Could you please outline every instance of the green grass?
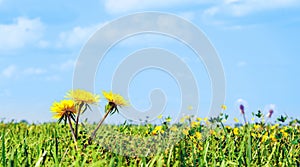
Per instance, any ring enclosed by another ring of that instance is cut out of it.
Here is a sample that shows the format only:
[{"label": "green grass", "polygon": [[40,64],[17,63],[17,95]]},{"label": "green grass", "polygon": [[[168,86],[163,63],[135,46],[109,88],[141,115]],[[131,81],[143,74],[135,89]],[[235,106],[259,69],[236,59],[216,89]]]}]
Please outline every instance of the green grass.
[{"label": "green grass", "polygon": [[[238,132],[234,131],[234,127],[222,127],[221,125],[211,129],[203,123],[181,128],[181,125],[163,125],[163,131],[154,135],[155,125],[130,125],[126,124],[122,125],[104,125],[99,129],[97,141],[85,148],[84,145],[87,141],[89,134],[91,128],[80,126],[77,146],[79,150],[76,150],[72,138],[69,127],[62,124],[54,123],[47,123],[38,125],[21,123],[0,123],[1,139],[1,160],[0,162],[2,166],[159,166],[248,166],[300,166],[300,128],[298,122],[294,122],[286,125],[250,124],[238,127]],[[174,145],[167,145],[172,139],[164,137],[169,131],[173,131],[175,126],[179,129],[176,134],[181,139],[172,141]],[[130,154],[134,152],[143,151],[141,146],[145,144],[150,144],[145,149],[151,150],[147,157]],[[117,144],[122,143],[127,143],[128,149],[124,149]],[[132,137],[140,138],[140,145],[136,144]],[[149,143],[154,139],[162,143],[155,142]],[[156,148],[164,148],[157,152]],[[204,138],[206,133],[211,134]],[[116,154],[112,150],[118,151]]]}]

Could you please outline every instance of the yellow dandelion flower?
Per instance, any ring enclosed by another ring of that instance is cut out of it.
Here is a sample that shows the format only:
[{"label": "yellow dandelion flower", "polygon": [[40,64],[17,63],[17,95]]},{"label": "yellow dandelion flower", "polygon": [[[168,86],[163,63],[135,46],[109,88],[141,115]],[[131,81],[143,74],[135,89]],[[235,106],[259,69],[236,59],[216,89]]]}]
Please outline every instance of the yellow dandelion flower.
[{"label": "yellow dandelion flower", "polygon": [[198,117],[195,119],[200,122],[201,120],[202,122],[202,118]]},{"label": "yellow dandelion flower", "polygon": [[280,131],[284,137],[288,137],[290,135],[283,129],[280,130]]},{"label": "yellow dandelion flower", "polygon": [[231,128],[231,126],[227,126],[229,125],[225,126],[226,129],[230,130]]},{"label": "yellow dandelion flower", "polygon": [[152,132],[153,135],[158,135],[156,134],[162,133],[160,134],[164,133],[163,126],[156,126]]},{"label": "yellow dandelion flower", "polygon": [[157,126],[156,125],[155,130],[158,131],[162,130],[163,127],[161,126]]},{"label": "yellow dandelion flower", "polygon": [[239,120],[236,118],[234,118],[234,122],[239,123]]},{"label": "yellow dandelion flower", "polygon": [[195,135],[197,139],[201,140],[202,138],[202,136],[200,132],[196,132]]},{"label": "yellow dandelion flower", "polygon": [[93,94],[87,91],[79,89],[75,89],[77,90],[71,90],[66,94],[65,98],[69,98],[74,100],[76,102],[80,104],[81,103],[91,104],[95,104],[99,102],[100,96],[98,95]]},{"label": "yellow dandelion flower", "polygon": [[279,124],[274,124],[276,125],[271,126],[271,130],[273,130],[279,127]]},{"label": "yellow dandelion flower", "polygon": [[262,126],[256,124],[253,126],[255,130],[262,128],[260,127]]},{"label": "yellow dandelion flower", "polygon": [[200,122],[198,122],[192,121],[191,123],[191,127],[195,127],[200,126]]},{"label": "yellow dandelion flower", "polygon": [[254,139],[255,138],[257,137],[257,134],[252,132],[251,135]]},{"label": "yellow dandelion flower", "polygon": [[227,106],[223,104],[222,106],[221,104],[221,109],[223,110],[227,110]]},{"label": "yellow dandelion flower", "polygon": [[112,93],[112,91],[108,92],[104,91],[102,91],[103,95],[107,100],[108,101],[111,103],[115,104],[114,105],[122,107],[122,106],[126,106],[130,105],[128,103],[121,95]]},{"label": "yellow dandelion flower", "polygon": [[238,135],[239,133],[239,128],[235,127],[233,130],[234,135]]},{"label": "yellow dandelion flower", "polygon": [[64,116],[66,116],[66,114],[76,114],[75,104],[73,100],[62,100],[59,102],[54,102],[51,107],[50,110],[54,113],[53,118],[57,119],[61,119]]},{"label": "yellow dandelion flower", "polygon": [[270,137],[270,139],[274,142],[278,141],[277,140],[275,134],[271,134]]},{"label": "yellow dandelion flower", "polygon": [[203,120],[206,122],[208,122],[208,118],[206,116]]},{"label": "yellow dandelion flower", "polygon": [[151,135],[157,135],[159,133],[155,130],[154,129],[151,133],[153,134]]}]

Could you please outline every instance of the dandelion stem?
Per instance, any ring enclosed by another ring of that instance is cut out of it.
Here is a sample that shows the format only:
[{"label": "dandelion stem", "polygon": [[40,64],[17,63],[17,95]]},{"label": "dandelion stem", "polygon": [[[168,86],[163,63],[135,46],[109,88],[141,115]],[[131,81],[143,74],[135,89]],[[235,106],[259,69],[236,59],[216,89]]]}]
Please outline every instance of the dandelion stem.
[{"label": "dandelion stem", "polygon": [[81,102],[78,110],[78,114],[76,119],[75,130],[75,137],[77,140],[78,136],[78,129],[79,119],[81,112],[82,107],[84,104],[85,103]]},{"label": "dandelion stem", "polygon": [[113,107],[110,107],[110,108],[105,114],[101,120],[98,124],[96,128],[93,132],[88,141],[88,144],[91,144],[93,139],[96,137],[96,133],[104,121],[107,117],[109,113],[113,110]]},{"label": "dandelion stem", "polygon": [[77,142],[74,131],[71,121],[70,115],[68,113],[66,114],[68,119],[68,120],[72,135],[76,148],[77,150]]}]

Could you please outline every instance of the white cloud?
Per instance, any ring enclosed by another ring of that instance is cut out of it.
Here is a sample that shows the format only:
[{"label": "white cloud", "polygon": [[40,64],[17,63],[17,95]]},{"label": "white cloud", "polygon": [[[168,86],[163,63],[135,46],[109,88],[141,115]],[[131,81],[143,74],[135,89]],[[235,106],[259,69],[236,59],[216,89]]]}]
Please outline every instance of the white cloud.
[{"label": "white cloud", "polygon": [[0,37],[1,35],[0,42],[0,50],[8,50],[21,48],[28,44],[30,44],[34,43],[40,39],[43,33],[44,26],[40,20],[39,18],[31,19],[20,17],[16,19],[15,19],[13,24],[0,24]]},{"label": "white cloud", "polygon": [[222,0],[217,3],[213,4],[209,7],[203,10],[201,16],[203,21],[207,24],[220,27],[229,30],[239,30],[247,28],[252,28],[260,25],[256,23],[249,25],[232,25],[233,22],[230,21],[230,18],[242,18],[246,16],[250,15],[254,13],[264,13],[273,10],[295,8],[300,8],[300,1],[296,0]]},{"label": "white cloud", "polygon": [[243,67],[247,65],[247,62],[243,61],[239,61],[237,64],[237,67]]},{"label": "white cloud", "polygon": [[179,13],[179,17],[180,16],[189,21],[191,21],[195,19],[196,15],[196,13],[194,12],[181,12],[183,13]]},{"label": "white cloud", "polygon": [[15,65],[11,65],[9,66],[2,71],[2,75],[8,78],[10,78],[14,76],[17,72],[17,67]]},{"label": "white cloud", "polygon": [[68,60],[67,60],[63,62],[55,64],[53,64],[49,67],[53,70],[57,70],[61,72],[70,70],[74,69],[76,62],[76,60],[70,59]]},{"label": "white cloud", "polygon": [[231,16],[238,17],[244,16],[252,13],[262,11],[275,9],[282,8],[295,7],[300,5],[300,1],[296,0],[223,0],[223,3],[220,3],[209,8],[204,11],[204,15],[211,16],[213,16],[217,14],[227,14]]},{"label": "white cloud", "polygon": [[11,65],[7,67],[2,71],[1,75],[7,78],[18,78],[23,76],[40,75],[46,73],[46,70],[45,70],[41,68],[29,67],[30,68],[21,69],[19,68],[15,65]]},{"label": "white cloud", "polygon": [[57,75],[50,75],[52,76],[47,76],[45,79],[48,81],[59,81],[61,78]]},{"label": "white cloud", "polygon": [[253,12],[266,10],[275,9],[279,8],[292,7],[296,5],[299,5],[299,1],[297,0],[263,0],[265,1],[259,0],[245,0],[244,2],[238,3],[231,3],[230,8],[232,12],[232,15],[237,16],[241,16],[249,14]]},{"label": "white cloud", "polygon": [[105,2],[105,6],[106,10],[110,13],[122,13],[131,11],[136,10],[144,10],[154,8],[163,8],[167,7],[170,8],[170,7],[193,4],[198,4],[207,3],[207,2],[211,3],[211,0],[162,0],[125,0],[106,0]]},{"label": "white cloud", "polygon": [[67,60],[67,61],[59,65],[60,70],[66,71],[65,70],[73,69],[75,67],[75,63],[77,63],[73,60]]},{"label": "white cloud", "polygon": [[72,30],[64,32],[61,32],[59,36],[59,40],[57,43],[57,47],[72,47],[81,45],[88,40],[88,39],[97,29],[103,25],[104,24],[98,24],[100,25],[95,25],[87,27],[82,27],[78,26],[73,28]]},{"label": "white cloud", "polygon": [[46,72],[46,70],[39,68],[35,68],[31,67],[26,69],[22,72],[26,75],[38,75],[42,74]]},{"label": "white cloud", "polygon": [[51,45],[50,44],[48,41],[44,40],[40,40],[38,43],[38,46],[41,48],[46,48]]}]

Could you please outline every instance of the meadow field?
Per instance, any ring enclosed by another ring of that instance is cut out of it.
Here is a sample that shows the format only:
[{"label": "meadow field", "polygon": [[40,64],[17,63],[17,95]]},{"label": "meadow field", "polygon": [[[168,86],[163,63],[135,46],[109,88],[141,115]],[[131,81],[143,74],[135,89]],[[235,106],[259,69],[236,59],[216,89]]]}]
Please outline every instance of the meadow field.
[{"label": "meadow field", "polygon": [[[158,125],[149,124],[137,125],[125,123],[121,125],[102,125],[97,134],[99,134],[93,144],[87,145],[87,140],[90,133],[90,128],[96,125],[81,125],[79,131],[76,144],[73,140],[68,124],[60,123],[29,124],[25,122],[15,123],[0,123],[0,138],[1,166],[300,166],[300,134],[299,119],[284,120],[281,116],[275,124],[260,122],[227,126],[223,124],[224,120],[223,121],[203,119],[199,118],[193,119],[186,118],[181,124],[168,124],[170,118],[162,118],[162,124]],[[127,140],[127,146],[132,144],[132,151],[136,153],[139,147],[136,143],[132,143],[131,136],[135,136],[146,139],[156,137],[157,140],[165,140],[165,145],[169,141],[170,143],[170,138],[164,136],[170,132],[174,132],[180,136],[180,140],[174,141],[165,147],[155,144],[155,142],[145,148],[150,150],[147,156],[131,154],[129,149],[117,150],[117,145]],[[213,121],[217,121],[214,126],[209,126]],[[119,133],[119,137],[113,136]],[[158,146],[160,149],[153,148]]]}]

